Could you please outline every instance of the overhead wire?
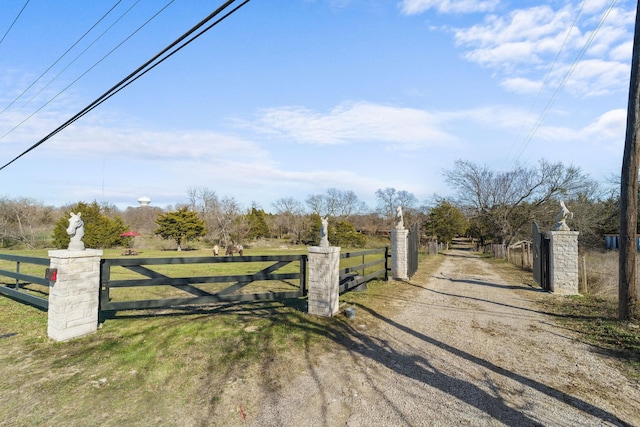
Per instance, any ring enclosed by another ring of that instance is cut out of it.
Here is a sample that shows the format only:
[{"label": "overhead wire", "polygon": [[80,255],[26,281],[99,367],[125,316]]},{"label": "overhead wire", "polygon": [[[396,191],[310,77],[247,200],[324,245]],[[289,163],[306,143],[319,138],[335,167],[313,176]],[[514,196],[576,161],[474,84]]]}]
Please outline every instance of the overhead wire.
[{"label": "overhead wire", "polygon": [[78,39],[43,72],[26,88],[14,99],[0,112],[0,116],[9,109],[16,102],[30,89],[43,78],[46,73],[48,72],[56,65],[79,43],[101,22],[120,4],[122,0],[118,0],[111,8]]},{"label": "overhead wire", "polygon": [[[245,0],[233,8],[224,15],[205,27],[205,25],[211,21],[237,0],[227,0],[227,1],[189,30],[115,85],[46,136],[15,157],[10,161],[0,167],[1,171],[22,157],[35,149],[81,118],[155,67],[210,30],[250,1],[251,0]],[[204,27],[200,32],[196,34],[203,26]],[[178,45],[184,41],[184,44]]]},{"label": "overhead wire", "polygon": [[[9,130],[0,136],[0,141],[25,123],[32,117],[53,101],[59,96],[71,87],[119,48],[138,32],[147,25],[176,0],[171,0],[166,4],[123,40],[77,77],[46,102]],[[56,75],[52,81],[56,79],[74,62],[92,46],[121,19],[138,4],[140,0],[138,0],[131,6],[95,40],[80,53],[75,59]],[[32,96],[28,103],[29,103],[45,88],[41,88],[40,91]]]},{"label": "overhead wire", "polygon": [[18,14],[3,36],[0,40],[0,44],[2,43],[20,17],[23,12],[27,6],[30,0],[27,0]]},{"label": "overhead wire", "polygon": [[[553,71],[565,47],[574,28],[575,28],[585,6],[588,0],[583,0],[580,5],[580,6],[570,27],[566,33],[563,41],[550,67],[547,72],[543,81],[531,105],[527,114],[528,118],[533,111],[544,90],[547,86],[551,77]],[[521,133],[524,128],[524,123],[516,137],[517,142],[520,138]],[[510,145],[510,147],[506,157],[508,159],[514,146],[515,145]]]},{"label": "overhead wire", "polygon": [[579,62],[583,57],[590,46],[601,27],[617,2],[617,0],[612,0],[602,16],[598,24],[587,40],[560,82],[534,124],[523,145],[515,157],[515,162],[517,162],[532,139],[539,128],[544,118],[557,98],[560,92],[577,66]]}]

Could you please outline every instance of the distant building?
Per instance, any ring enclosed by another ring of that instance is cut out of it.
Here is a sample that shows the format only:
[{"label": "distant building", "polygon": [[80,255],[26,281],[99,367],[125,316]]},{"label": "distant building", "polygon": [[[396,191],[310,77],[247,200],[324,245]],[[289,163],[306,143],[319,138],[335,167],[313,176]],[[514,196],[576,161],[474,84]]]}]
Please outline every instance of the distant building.
[{"label": "distant building", "polygon": [[[619,234],[605,234],[605,246],[607,250],[617,250],[620,248],[620,244],[619,240],[620,240]],[[640,236],[639,236],[637,237],[636,238],[636,250],[640,252]]]},{"label": "distant building", "polygon": [[146,196],[143,196],[138,199],[140,206],[149,206],[150,202],[151,204],[151,200],[150,198]]}]

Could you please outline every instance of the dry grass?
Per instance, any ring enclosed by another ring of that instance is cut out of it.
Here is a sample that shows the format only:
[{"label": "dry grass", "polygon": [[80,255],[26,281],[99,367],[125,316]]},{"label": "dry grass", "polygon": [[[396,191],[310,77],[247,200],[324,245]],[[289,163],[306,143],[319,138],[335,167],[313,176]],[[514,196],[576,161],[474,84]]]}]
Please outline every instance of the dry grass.
[{"label": "dry grass", "polygon": [[618,261],[619,253],[615,251],[600,252],[594,251],[582,252],[579,259],[579,270],[580,288],[582,293],[605,299],[617,300],[618,296]]},{"label": "dry grass", "polygon": [[[588,278],[588,292],[581,295],[567,296],[548,294],[540,294],[536,301],[542,310],[554,316],[553,318],[575,333],[577,338],[597,348],[602,352],[621,362],[622,368],[629,377],[640,379],[640,324],[636,321],[630,322],[618,320],[617,291],[617,252],[585,254]],[[537,287],[530,272],[526,272],[503,260],[491,260],[493,267],[499,269],[501,275],[512,282]]]}]

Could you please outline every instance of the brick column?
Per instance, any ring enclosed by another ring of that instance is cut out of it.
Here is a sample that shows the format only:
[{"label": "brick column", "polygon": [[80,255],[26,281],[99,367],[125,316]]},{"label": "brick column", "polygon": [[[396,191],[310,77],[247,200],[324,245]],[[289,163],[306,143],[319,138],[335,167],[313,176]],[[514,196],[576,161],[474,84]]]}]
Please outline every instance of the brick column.
[{"label": "brick column", "polygon": [[578,272],[578,238],[579,232],[575,231],[547,231],[550,240],[549,245],[550,249],[549,258],[550,269],[549,273],[550,283],[550,290],[555,293],[570,295],[575,295],[579,293]]},{"label": "brick column", "polygon": [[50,267],[57,269],[57,281],[50,287],[49,296],[48,321],[48,336],[57,341],[63,341],[82,336],[97,331],[98,315],[100,272],[100,260],[103,252],[99,250],[88,249],[75,251],[71,250],[55,250],[49,251],[50,260]]},{"label": "brick column", "polygon": [[308,259],[308,312],[311,314],[328,317],[335,315],[339,309],[339,273],[340,247],[319,247],[315,246],[307,248],[309,252]]},{"label": "brick column", "polygon": [[409,230],[396,228],[391,231],[391,238],[392,260],[391,275],[393,280],[408,280],[408,236]]}]

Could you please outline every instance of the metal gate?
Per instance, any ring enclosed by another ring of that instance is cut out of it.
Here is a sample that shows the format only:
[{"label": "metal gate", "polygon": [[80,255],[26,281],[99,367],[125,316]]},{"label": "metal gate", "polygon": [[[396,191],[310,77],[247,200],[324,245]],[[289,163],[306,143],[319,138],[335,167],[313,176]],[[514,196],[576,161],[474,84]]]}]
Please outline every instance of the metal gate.
[{"label": "metal gate", "polygon": [[419,224],[415,223],[411,228],[409,232],[408,239],[408,245],[407,274],[410,279],[417,271],[418,269],[418,261],[419,239]]},{"label": "metal gate", "polygon": [[533,254],[533,269],[534,279],[544,290],[550,290],[550,283],[549,272],[550,268],[549,261],[549,240],[543,232],[541,232],[537,223],[533,221],[532,228]]}]

